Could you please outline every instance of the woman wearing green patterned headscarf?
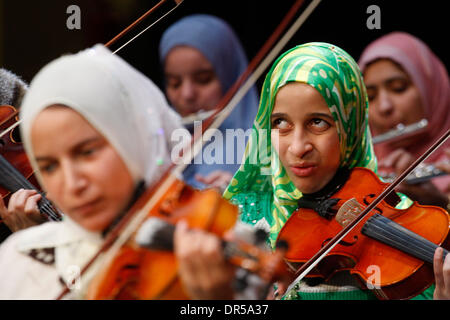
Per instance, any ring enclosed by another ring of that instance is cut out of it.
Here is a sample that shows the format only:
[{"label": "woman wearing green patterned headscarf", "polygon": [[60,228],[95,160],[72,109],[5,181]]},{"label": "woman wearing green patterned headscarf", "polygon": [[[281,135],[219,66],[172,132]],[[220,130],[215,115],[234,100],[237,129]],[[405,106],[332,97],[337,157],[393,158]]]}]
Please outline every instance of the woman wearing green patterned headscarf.
[{"label": "woman wearing green patterned headscarf", "polygon": [[[279,231],[291,214],[297,207],[297,203],[302,194],[290,180],[271,142],[271,117],[277,92],[287,84],[293,82],[307,84],[316,89],[325,101],[333,118],[339,140],[340,166],[351,168],[358,166],[376,170],[376,162],[367,123],[367,97],[360,72],[354,60],[340,48],[326,43],[308,43],[291,49],[278,58],[267,75],[263,86],[259,110],[253,126],[253,132],[246,150],[243,163],[240,169],[235,175],[224,195],[225,199],[239,199],[243,193],[270,193],[273,198],[270,205],[270,213],[261,218],[265,219],[270,228],[270,237],[272,245]],[[253,221],[259,218],[252,216]],[[244,216],[243,220],[250,220]]]},{"label": "woman wearing green patterned headscarf", "polygon": [[[258,113],[254,122],[252,135],[247,146],[242,164],[223,196],[239,206],[241,210],[241,220],[268,231],[270,243],[274,247],[278,233],[294,211],[298,208],[299,200],[314,195],[321,195],[343,177],[342,173],[356,167],[365,167],[376,172],[377,166],[368,125],[368,100],[361,73],[355,61],[345,51],[331,44],[315,42],[298,46],[284,53],[273,65],[264,81]],[[361,290],[355,280],[347,273],[340,273],[329,282],[313,286],[304,281],[298,284],[293,292],[288,293],[284,298],[325,299],[369,299],[374,297],[370,292]],[[406,206],[410,201],[404,197],[399,206]]]}]

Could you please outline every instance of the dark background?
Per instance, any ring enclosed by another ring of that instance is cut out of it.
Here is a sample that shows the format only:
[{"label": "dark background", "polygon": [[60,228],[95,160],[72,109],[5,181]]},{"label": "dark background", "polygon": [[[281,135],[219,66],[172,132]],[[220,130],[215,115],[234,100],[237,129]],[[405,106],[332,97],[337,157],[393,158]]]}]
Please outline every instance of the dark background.
[{"label": "dark background", "polygon": [[[19,0],[0,0],[0,65],[18,74],[26,81],[30,81],[39,69],[50,61],[67,52],[76,52],[96,43],[105,43],[154,5],[158,1],[146,0],[43,0],[39,1]],[[348,52],[357,60],[365,46],[377,37],[396,30],[408,32],[424,40],[444,62],[448,68],[447,40],[448,36],[448,16],[442,1],[432,0],[426,1],[382,0],[323,0],[283,51],[297,44],[312,41],[325,41],[340,46]],[[223,1],[185,0],[179,7],[118,54],[157,83],[161,85],[161,71],[158,58],[158,44],[162,33],[169,25],[182,17],[192,13],[207,13],[219,16],[229,22],[239,36],[250,60],[254,56],[293,4],[294,0],[227,0]],[[365,24],[370,14],[366,13],[367,7],[373,3],[381,8],[381,30],[369,30]],[[66,12],[67,6],[77,4],[81,10],[81,30],[68,30],[65,21],[70,17]],[[163,12],[158,11],[139,26],[137,32],[157,19]],[[258,85],[263,84],[260,78]]]}]

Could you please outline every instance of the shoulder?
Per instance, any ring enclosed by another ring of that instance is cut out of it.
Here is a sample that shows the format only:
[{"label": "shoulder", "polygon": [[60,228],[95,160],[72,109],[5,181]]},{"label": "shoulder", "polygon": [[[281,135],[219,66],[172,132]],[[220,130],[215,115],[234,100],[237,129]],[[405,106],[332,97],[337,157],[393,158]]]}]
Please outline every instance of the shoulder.
[{"label": "shoulder", "polygon": [[32,258],[44,264],[52,264],[54,260],[54,248],[60,227],[59,223],[53,222],[45,223],[38,226],[32,227],[13,233],[4,241],[0,247],[0,260],[7,259],[6,257],[15,257],[18,259],[22,257],[27,259]]},{"label": "shoulder", "polygon": [[25,251],[31,249],[39,248],[54,247],[58,244],[62,230],[63,224],[60,222],[48,222],[40,225],[28,228],[17,232],[10,236],[11,240],[16,243],[17,249],[21,251]]},{"label": "shoulder", "polygon": [[23,230],[12,234],[0,245],[0,280],[3,290],[0,290],[0,299],[43,299],[52,298],[60,288],[58,279],[58,275],[54,266],[54,259],[53,248],[47,248],[23,250],[23,244],[31,240],[34,235],[39,234],[45,230],[50,230],[54,227],[44,226],[38,226]]}]

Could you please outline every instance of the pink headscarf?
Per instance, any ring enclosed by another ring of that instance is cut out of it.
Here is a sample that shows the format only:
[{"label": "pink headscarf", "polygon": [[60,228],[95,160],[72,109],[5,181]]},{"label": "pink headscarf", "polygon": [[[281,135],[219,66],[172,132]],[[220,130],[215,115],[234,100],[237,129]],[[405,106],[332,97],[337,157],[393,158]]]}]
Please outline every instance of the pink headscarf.
[{"label": "pink headscarf", "polygon": [[[419,90],[424,104],[425,116],[429,123],[428,128],[428,134],[424,140],[406,149],[417,158],[435,141],[441,136],[450,128],[450,83],[448,74],[444,65],[424,42],[409,34],[402,32],[393,32],[376,40],[367,46],[361,56],[359,63],[360,68],[363,72],[369,63],[381,58],[386,58],[391,60],[403,67]],[[446,147],[450,147],[450,139],[432,154],[427,160],[427,162],[434,162],[440,160],[444,156],[443,152]],[[381,158],[393,151],[386,143],[375,147],[377,157]]]}]

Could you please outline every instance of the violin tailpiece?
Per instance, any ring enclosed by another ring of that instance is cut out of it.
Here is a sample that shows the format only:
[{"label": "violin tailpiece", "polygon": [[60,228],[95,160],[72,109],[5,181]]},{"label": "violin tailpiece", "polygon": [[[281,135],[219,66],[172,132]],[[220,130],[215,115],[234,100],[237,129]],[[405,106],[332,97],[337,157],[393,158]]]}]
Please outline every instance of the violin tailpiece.
[{"label": "violin tailpiece", "polygon": [[364,207],[354,198],[347,200],[339,209],[336,215],[336,221],[344,228],[356,218],[364,209]]}]

